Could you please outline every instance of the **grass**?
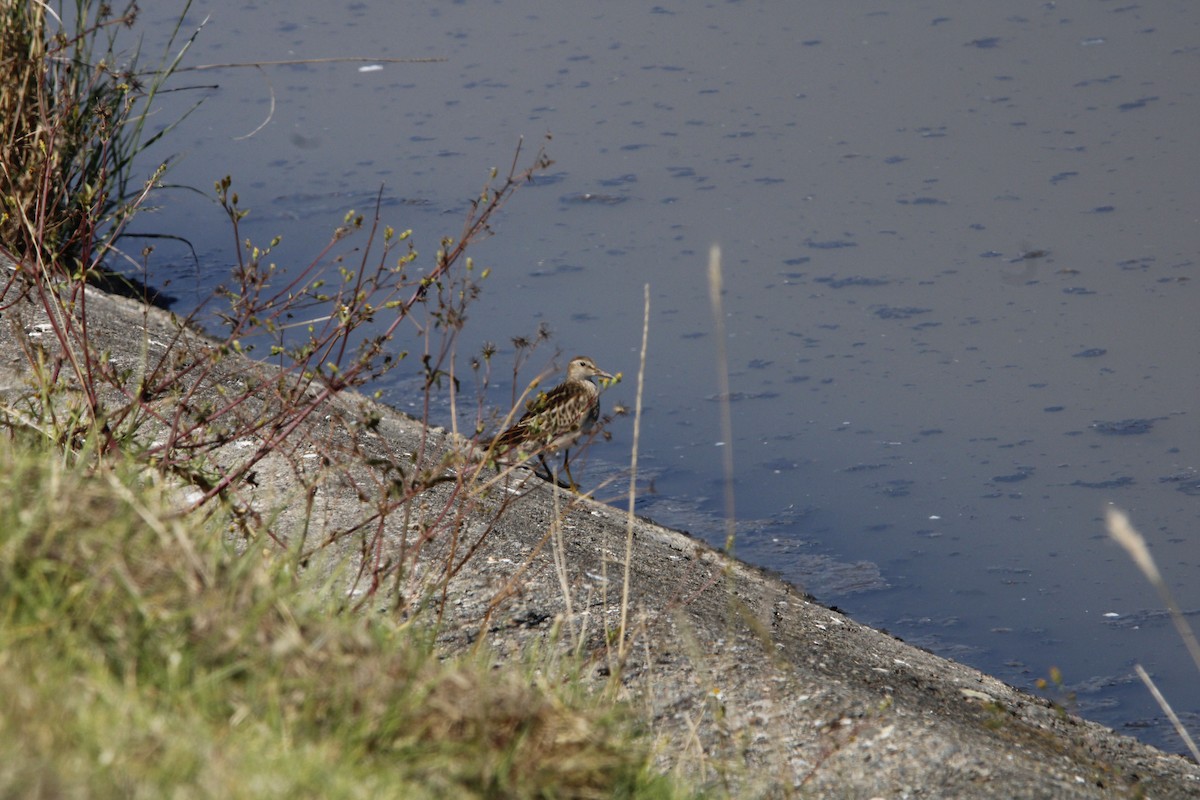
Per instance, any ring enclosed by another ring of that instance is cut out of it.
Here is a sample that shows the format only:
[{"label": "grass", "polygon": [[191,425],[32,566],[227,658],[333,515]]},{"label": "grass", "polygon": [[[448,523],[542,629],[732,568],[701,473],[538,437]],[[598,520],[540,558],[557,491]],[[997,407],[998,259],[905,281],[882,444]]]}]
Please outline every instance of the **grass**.
[{"label": "grass", "polygon": [[650,769],[650,748],[625,709],[585,697],[578,682],[532,661],[494,670],[485,655],[438,660],[421,629],[382,618],[338,613],[330,592],[295,574],[292,559],[272,544],[253,542],[239,552],[228,543],[223,518],[180,514],[173,490],[129,461],[99,464],[52,449],[43,439],[0,439],[0,712],[0,796],[45,797],[271,796],[374,797],[675,797],[684,793]]},{"label": "grass", "polygon": [[[149,73],[139,66],[139,49],[123,50],[118,43],[119,31],[132,26],[138,14],[137,2],[111,4],[85,0],[19,0],[0,1],[0,99],[0,189],[4,190],[0,217],[0,242],[56,277],[95,277],[105,259],[118,253],[115,246],[130,219],[165,170],[165,164],[146,182],[135,181],[130,168],[135,157],[174,127],[148,135],[145,128],[154,97],[176,69],[190,41],[171,54],[180,31],[177,25],[162,61]],[[187,12],[184,2],[179,19]]]}]

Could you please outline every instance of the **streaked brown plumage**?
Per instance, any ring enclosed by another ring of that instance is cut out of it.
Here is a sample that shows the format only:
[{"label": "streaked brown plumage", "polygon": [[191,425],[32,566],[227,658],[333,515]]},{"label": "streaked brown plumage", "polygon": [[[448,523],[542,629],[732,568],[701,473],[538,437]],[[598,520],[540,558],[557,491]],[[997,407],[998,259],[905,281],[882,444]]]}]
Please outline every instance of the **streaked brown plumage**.
[{"label": "streaked brown plumage", "polygon": [[527,404],[525,413],[515,424],[494,438],[491,451],[497,460],[508,463],[518,463],[536,455],[552,477],[544,456],[561,451],[564,455],[564,464],[571,487],[575,486],[569,470],[569,448],[592,429],[599,417],[599,390],[592,378],[612,380],[613,376],[599,369],[589,357],[577,356],[569,363],[566,380],[549,391],[541,393]]}]

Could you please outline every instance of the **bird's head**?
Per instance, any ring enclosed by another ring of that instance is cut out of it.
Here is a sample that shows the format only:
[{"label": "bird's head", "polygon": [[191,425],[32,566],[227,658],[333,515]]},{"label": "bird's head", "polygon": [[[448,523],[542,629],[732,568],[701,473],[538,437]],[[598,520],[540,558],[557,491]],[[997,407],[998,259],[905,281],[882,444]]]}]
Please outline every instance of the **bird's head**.
[{"label": "bird's head", "polygon": [[608,381],[614,380],[614,376],[600,369],[591,358],[584,356],[577,356],[570,361],[568,368],[568,379],[573,380],[585,380],[593,377]]}]

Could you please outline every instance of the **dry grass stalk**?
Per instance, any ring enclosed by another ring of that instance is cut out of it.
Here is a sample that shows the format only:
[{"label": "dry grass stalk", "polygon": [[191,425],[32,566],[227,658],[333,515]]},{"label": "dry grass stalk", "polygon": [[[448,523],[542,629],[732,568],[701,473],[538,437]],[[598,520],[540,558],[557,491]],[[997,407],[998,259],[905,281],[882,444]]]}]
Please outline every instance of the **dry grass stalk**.
[{"label": "dry grass stalk", "polygon": [[636,487],[641,420],[643,401],[646,359],[648,346],[650,303],[650,283],[644,284],[644,313],[635,404],[630,465],[624,565],[623,573],[618,652],[619,662],[624,662],[628,644],[626,638],[628,619],[631,563],[633,556],[633,534],[635,517]]},{"label": "dry grass stalk", "polygon": [[[1110,506],[1106,512],[1106,524],[1111,537],[1123,548],[1146,578],[1156,590],[1168,610],[1173,623],[1184,642],[1196,666],[1200,671],[1200,643],[1175,600],[1173,594],[1160,572],[1143,535],[1132,525],[1127,515],[1119,509]],[[1134,668],[1196,760],[1200,763],[1200,750],[1186,730],[1173,710],[1145,670],[1139,663]]]},{"label": "dry grass stalk", "polygon": [[1200,642],[1176,602],[1166,582],[1163,578],[1150,552],[1143,535],[1133,527],[1125,513],[1114,507],[1110,507],[1106,514],[1107,525],[1110,535],[1127,553],[1158,593],[1169,612],[1173,623],[1184,642],[1198,670],[1200,670]]},{"label": "dry grass stalk", "polygon": [[736,536],[736,524],[734,479],[733,436],[731,412],[731,395],[723,304],[723,283],[720,246],[714,244],[710,250],[708,269],[709,290],[717,352],[716,359],[720,411],[724,481],[725,522],[726,532],[725,550],[732,555]]}]

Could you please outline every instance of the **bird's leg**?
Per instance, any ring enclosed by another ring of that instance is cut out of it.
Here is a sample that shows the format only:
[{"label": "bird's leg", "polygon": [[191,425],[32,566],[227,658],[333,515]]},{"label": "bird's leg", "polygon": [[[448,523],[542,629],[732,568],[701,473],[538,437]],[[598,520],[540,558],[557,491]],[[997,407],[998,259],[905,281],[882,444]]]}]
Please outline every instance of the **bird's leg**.
[{"label": "bird's leg", "polygon": [[551,469],[545,458],[544,453],[539,453],[539,459],[543,469],[545,470],[545,474],[538,476],[546,480],[555,484],[560,488],[565,488],[575,490],[574,484],[568,485],[563,483],[559,478],[557,469]]},{"label": "bird's leg", "polygon": [[579,493],[579,489],[572,476],[569,467],[569,449],[564,449],[564,453],[563,466],[567,476],[569,484],[568,488],[573,492],[577,494]]}]

